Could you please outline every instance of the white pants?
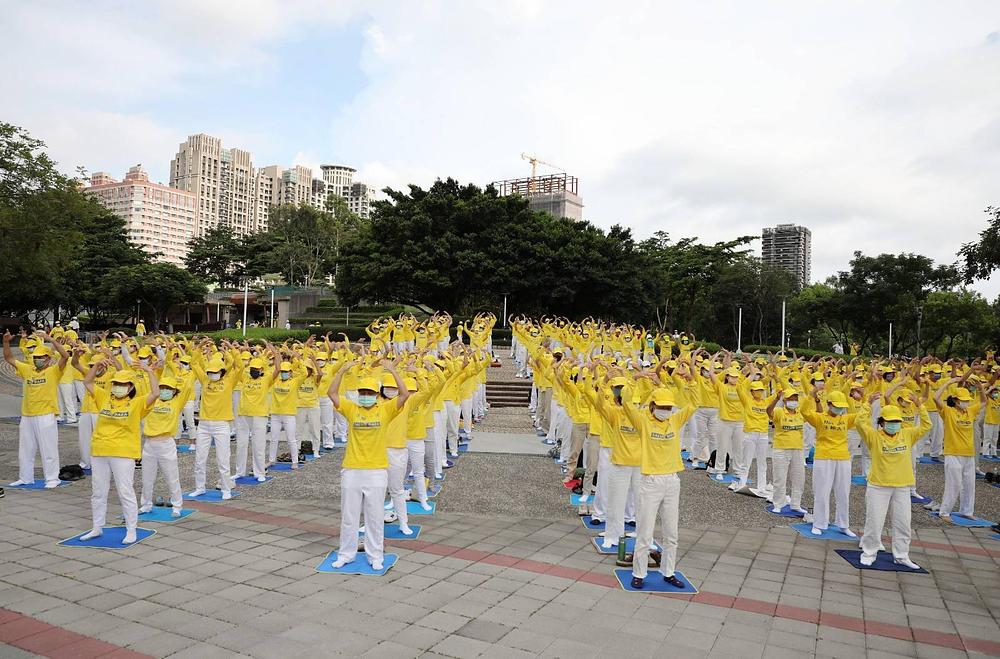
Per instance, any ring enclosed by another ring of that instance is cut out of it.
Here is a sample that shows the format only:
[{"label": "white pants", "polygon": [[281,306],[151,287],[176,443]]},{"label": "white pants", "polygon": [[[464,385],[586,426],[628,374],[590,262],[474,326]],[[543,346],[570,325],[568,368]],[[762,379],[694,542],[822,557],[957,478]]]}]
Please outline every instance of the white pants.
[{"label": "white pants", "polygon": [[943,450],[943,440],[944,434],[943,421],[937,411],[928,413],[931,419],[932,425],[928,440],[928,446],[931,457],[940,457]]},{"label": "white pants", "polygon": [[425,477],[425,457],[426,447],[424,438],[423,439],[407,440],[407,448],[410,472],[413,474],[413,489],[416,493],[418,501],[423,504],[427,503],[427,491]]},{"label": "white pants", "polygon": [[790,507],[796,509],[801,507],[801,499],[804,488],[805,470],[803,455],[803,449],[779,449],[775,448],[772,453],[774,483],[773,498],[773,507],[779,511],[788,503],[786,493],[786,481],[789,474],[791,475],[791,494]]},{"label": "white pants", "polygon": [[767,484],[767,456],[769,441],[768,434],[764,432],[750,432],[742,434],[742,458],[740,462],[740,486],[747,483],[752,462],[756,459],[757,467],[757,477],[756,482],[757,488],[763,489]]},{"label": "white pants", "polygon": [[895,559],[910,559],[908,555],[911,537],[911,504],[909,487],[886,487],[878,486],[868,483],[866,491],[866,514],[864,532],[859,545],[865,556],[875,557],[882,544],[882,533],[887,513],[891,508],[892,522],[891,526],[892,552]]},{"label": "white pants", "polygon": [[606,521],[604,545],[616,545],[625,531],[625,520],[629,513],[627,509],[627,499],[634,497],[639,485],[641,474],[639,466],[625,466],[611,463],[608,485],[608,504],[606,512]]},{"label": "white pants", "polygon": [[85,399],[86,393],[86,389],[83,380],[74,380],[74,387],[76,399],[78,403],[78,410],[82,404]]},{"label": "white pants", "polygon": [[180,437],[182,433],[180,429],[184,428],[184,437],[189,440],[196,436],[196,429],[194,421],[195,401],[189,399],[185,404],[182,410],[179,421],[177,436]]},{"label": "white pants", "polygon": [[[696,413],[695,418],[697,425],[697,435],[691,453],[692,457],[697,457],[708,447],[709,454],[713,448],[716,448],[716,443],[719,421],[717,408],[704,407],[700,407]],[[716,466],[717,468],[719,465],[717,453]],[[724,460],[722,466],[724,469]]]},{"label": "white pants", "polygon": [[232,396],[232,405],[233,415],[234,421],[239,415],[239,403],[240,399],[241,391],[237,390],[234,390]]},{"label": "white pants", "polygon": [[608,483],[611,466],[611,453],[612,449],[609,447],[600,447],[599,453],[597,473],[597,486],[592,508],[592,517],[601,520],[605,520],[606,512],[608,504]]},{"label": "white pants", "polygon": [[90,468],[91,450],[91,441],[97,418],[97,413],[80,413],[78,431],[78,438],[80,454],[80,466],[83,468]]},{"label": "white pants", "polygon": [[108,496],[112,474],[113,475],[127,530],[134,532],[137,526],[138,507],[133,484],[134,479],[135,461],[131,458],[95,456],[92,459],[92,530],[98,530],[104,527],[106,519]]},{"label": "white pants", "polygon": [[54,487],[59,483],[59,471],[58,430],[55,417],[52,413],[34,416],[22,416],[19,425],[19,449],[18,453],[19,473],[18,479],[25,483],[32,483],[34,479],[34,465],[36,451],[40,454],[44,479],[47,485]]},{"label": "white pants", "polygon": [[998,434],[1000,436],[1000,425],[992,424],[985,424],[982,445],[980,452],[981,455],[997,457]]},{"label": "white pants", "polygon": [[197,434],[194,473],[196,490],[204,490],[206,483],[206,471],[210,448],[214,443],[219,476],[219,487],[225,493],[231,490],[230,469],[230,421],[211,421],[202,419],[199,424]]},{"label": "white pants", "polygon": [[743,421],[726,421],[718,420],[715,466],[715,471],[719,473],[726,473],[726,455],[730,456],[730,467],[734,474],[740,473],[742,465],[741,454],[743,450]]},{"label": "white pants", "polygon": [[261,416],[239,416],[236,421],[237,438],[234,477],[240,477],[247,474],[247,466],[248,448],[252,447],[250,451],[252,458],[253,477],[265,476],[266,464],[265,457],[267,442],[267,417]]},{"label": "white pants", "polygon": [[387,448],[389,465],[387,476],[387,484],[390,497],[401,527],[408,526],[408,517],[404,492],[404,484],[409,454],[408,448]]},{"label": "white pants", "polygon": [[162,468],[170,496],[171,505],[176,510],[181,510],[183,503],[182,492],[179,477],[176,443],[174,439],[147,439],[142,448],[142,484],[141,507],[152,507],[155,482],[158,469]]},{"label": "white pants", "polygon": [[61,383],[58,385],[60,417],[69,423],[74,423],[77,419],[77,407],[76,392],[74,383]]},{"label": "white pants", "polygon": [[832,491],[835,501],[835,517],[834,524],[842,529],[849,529],[849,501],[851,482],[851,460],[813,460],[814,518],[813,527],[820,530],[828,529],[830,514],[830,497]]},{"label": "white pants", "polygon": [[324,396],[319,399],[320,425],[320,435],[321,443],[324,448],[333,448],[334,442],[334,409],[331,401],[328,396]]},{"label": "white pants", "polygon": [[[471,439],[473,428],[473,400],[471,396],[461,402],[460,410],[466,435]],[[457,451],[457,443],[455,448]]]},{"label": "white pants", "polygon": [[944,455],[944,471],[945,479],[944,488],[939,515],[950,514],[955,506],[956,502],[959,503],[959,514],[966,516],[973,516],[975,501],[975,476],[976,462],[974,456],[966,456]]},{"label": "white pants", "polygon": [[434,425],[434,443],[435,455],[434,462],[435,476],[439,477],[443,476],[443,466],[446,461],[446,443],[448,419],[447,409],[434,412],[435,427]]},{"label": "white pants", "polygon": [[301,447],[302,440],[308,440],[312,442],[313,451],[313,455],[318,457],[320,449],[320,438],[321,434],[320,425],[320,408],[318,407],[297,408],[296,423],[296,433]]},{"label": "white pants", "polygon": [[270,418],[271,424],[271,440],[268,459],[268,463],[276,463],[281,431],[284,429],[292,460],[292,464],[298,464],[299,460],[299,446],[296,433],[296,415],[284,415],[272,414]]},{"label": "white pants", "polygon": [[457,451],[457,443],[459,426],[460,406],[453,401],[446,400],[445,405],[447,428],[447,440],[453,449]]},{"label": "white pants", "polygon": [[384,503],[387,486],[387,472],[383,469],[341,469],[341,521],[340,544],[338,550],[338,559],[344,559],[348,562],[353,561],[357,554],[359,532],[361,515],[363,510],[365,525],[365,551],[369,562],[382,562],[384,554]]},{"label": "white pants", "polygon": [[636,539],[632,573],[634,577],[644,578],[647,574],[648,558],[652,543],[657,513],[661,521],[661,541],[662,552],[660,571],[663,576],[672,576],[674,572],[678,542],[678,528],[680,481],[676,473],[662,475],[642,475],[637,495],[637,518]]}]

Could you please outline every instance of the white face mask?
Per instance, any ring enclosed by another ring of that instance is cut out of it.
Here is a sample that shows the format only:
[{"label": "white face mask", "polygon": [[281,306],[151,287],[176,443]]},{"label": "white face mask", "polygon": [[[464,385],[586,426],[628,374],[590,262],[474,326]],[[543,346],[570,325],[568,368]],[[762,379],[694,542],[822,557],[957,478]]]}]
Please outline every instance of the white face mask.
[{"label": "white face mask", "polygon": [[326,361],[320,360],[317,361],[317,366],[321,369],[325,367],[326,363]]},{"label": "white face mask", "polygon": [[116,385],[118,384],[112,386],[112,395],[116,398],[123,398],[128,395],[130,389],[129,385]]},{"label": "white face mask", "polygon": [[785,406],[785,408],[789,410],[794,411],[798,408],[798,401],[786,401]]},{"label": "white face mask", "polygon": [[669,409],[661,408],[657,408],[653,410],[653,415],[657,420],[661,421],[665,421],[672,415],[673,411]]},{"label": "white face mask", "polygon": [[383,388],[383,393],[384,397],[391,400],[398,396],[398,389],[394,388]]},{"label": "white face mask", "polygon": [[220,380],[222,375],[221,372],[209,372],[208,375],[209,380],[214,382]]}]

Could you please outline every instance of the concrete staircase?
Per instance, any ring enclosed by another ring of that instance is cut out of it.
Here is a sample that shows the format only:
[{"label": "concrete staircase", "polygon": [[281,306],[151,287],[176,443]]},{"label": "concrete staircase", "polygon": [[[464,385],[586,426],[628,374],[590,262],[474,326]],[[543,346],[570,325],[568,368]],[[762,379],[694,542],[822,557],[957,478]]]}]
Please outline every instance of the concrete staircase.
[{"label": "concrete staircase", "polygon": [[513,381],[488,381],[486,387],[487,401],[493,408],[506,407],[520,407],[527,408],[530,400],[531,390],[531,382],[526,380],[517,380]]}]

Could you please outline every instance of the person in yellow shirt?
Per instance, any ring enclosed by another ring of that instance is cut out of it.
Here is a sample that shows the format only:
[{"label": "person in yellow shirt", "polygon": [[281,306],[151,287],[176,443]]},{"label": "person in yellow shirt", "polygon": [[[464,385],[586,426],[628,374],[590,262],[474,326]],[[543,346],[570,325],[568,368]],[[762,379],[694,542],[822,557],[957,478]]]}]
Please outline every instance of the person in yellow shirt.
[{"label": "person in yellow shirt", "polygon": [[270,421],[271,439],[268,458],[269,464],[274,464],[277,459],[278,450],[282,429],[291,455],[291,469],[296,470],[299,464],[299,445],[296,427],[299,390],[299,386],[307,376],[307,371],[298,360],[294,363],[287,361],[281,361],[281,355],[275,350],[273,355],[279,375],[271,385]]},{"label": "person in yellow shirt", "polygon": [[304,366],[306,373],[299,384],[296,411],[296,433],[299,445],[306,440],[310,441],[314,458],[318,458],[320,454],[320,441],[321,437],[320,418],[320,409],[318,396],[319,386],[323,373],[316,362],[315,356],[305,359]]},{"label": "person in yellow shirt", "polygon": [[833,391],[826,394],[825,410],[821,396],[824,390],[824,383],[817,382],[812,396],[807,399],[808,403],[802,413],[807,423],[816,429],[816,446],[813,470],[814,516],[812,531],[813,535],[821,535],[829,526],[829,509],[831,492],[835,499],[835,524],[842,533],[850,537],[858,537],[849,527],[849,502],[851,482],[851,463],[846,431],[854,426],[858,413],[849,413],[847,398],[842,391]]},{"label": "person in yellow shirt", "polygon": [[[387,478],[387,486],[392,504],[392,513],[398,521],[400,532],[404,535],[411,535],[415,532],[408,526],[408,516],[404,494],[404,486],[410,455],[408,437],[411,421],[416,420],[420,426],[419,408],[427,398],[429,392],[420,388],[415,378],[405,378],[404,383],[410,395],[402,410],[387,426],[385,437],[388,463]],[[381,384],[381,400],[392,401],[398,398],[399,392],[395,379],[390,375],[385,375]],[[414,461],[414,485],[419,501],[421,490],[423,494],[423,503],[426,504],[425,480],[421,476],[418,484],[417,465]],[[420,456],[421,464],[424,456]]]},{"label": "person in yellow shirt", "polygon": [[[110,392],[96,387],[94,383],[99,365],[93,364],[83,382],[98,408],[98,418],[92,439],[92,530],[80,537],[82,541],[102,536],[106,518],[108,493],[113,475],[127,530],[122,543],[126,545],[136,542],[138,507],[134,489],[135,461],[141,458],[142,448],[140,425],[157,399],[159,394],[151,392],[145,397],[138,395],[131,371],[117,371],[112,378]],[[155,389],[158,393],[158,380],[154,371],[147,365],[142,365]]]},{"label": "person in yellow shirt", "polygon": [[919,409],[920,426],[904,428],[902,412],[896,405],[887,405],[878,412],[877,428],[871,424],[872,411],[870,405],[881,396],[877,391],[871,397],[869,403],[860,408],[856,423],[856,427],[868,448],[872,461],[866,489],[866,513],[864,530],[860,543],[862,554],[860,561],[863,565],[872,565],[882,544],[882,533],[888,510],[892,511],[892,550],[894,562],[913,569],[920,568],[908,558],[911,535],[911,512],[910,489],[914,483],[910,453],[914,444],[931,429],[931,420],[916,394],[910,394],[911,403]]},{"label": "person in yellow shirt", "polygon": [[339,395],[339,387],[344,373],[355,364],[353,359],[341,366],[327,393],[334,405],[348,420],[350,434],[341,471],[341,519],[340,542],[333,568],[342,567],[353,561],[357,554],[359,525],[362,511],[365,519],[365,555],[374,571],[383,569],[384,515],[384,503],[388,483],[387,470],[389,465],[386,444],[386,434],[392,421],[402,413],[410,396],[410,392],[396,367],[396,362],[380,361],[380,365],[392,376],[396,384],[397,396],[391,400],[379,397],[380,385],[376,378],[366,378],[359,382],[357,403]]},{"label": "person in yellow shirt", "polygon": [[[113,361],[110,351],[105,350],[103,354],[96,351],[88,355],[86,346],[82,343],[74,350],[72,365],[77,372],[85,376],[92,364],[99,364],[94,382],[95,386],[105,390],[109,389],[111,379],[114,373],[114,367],[110,365]],[[84,396],[82,400],[78,426],[78,441],[81,458],[79,463],[81,468],[90,469],[92,435],[97,419],[97,408],[93,397],[84,386]]]},{"label": "person in yellow shirt", "polygon": [[[805,420],[799,408],[800,391],[787,387],[769,402],[766,412],[774,424],[774,431],[772,451],[773,479],[773,492],[771,512],[781,513],[786,503],[786,478],[791,475],[790,499],[788,503],[791,510],[804,515],[807,511],[800,506],[805,481],[804,434]],[[778,402],[783,405],[777,408]]]},{"label": "person in yellow shirt", "polygon": [[[751,382],[747,381],[738,386],[738,392],[743,409],[742,448],[742,457],[739,461],[739,480],[729,488],[736,493],[747,487],[751,465],[756,459],[757,467],[756,487],[751,490],[757,497],[767,498],[767,455],[769,442],[768,433],[769,419],[767,410],[773,397],[767,397],[765,384],[758,379]],[[753,369],[751,377],[755,374]]]},{"label": "person in yellow shirt", "polygon": [[984,429],[981,449],[979,454],[985,457],[997,457],[998,436],[1000,436],[1000,388],[993,386],[987,391],[986,407],[986,411],[984,419]]},{"label": "person in yellow shirt", "polygon": [[[221,343],[225,352],[213,354],[206,362],[201,350],[194,350],[191,366],[197,380],[201,385],[202,396],[197,434],[194,475],[196,488],[188,496],[196,497],[205,493],[207,464],[210,449],[214,444],[220,481],[219,486],[223,500],[231,500],[230,451],[231,427],[233,420],[233,389],[242,376],[243,366],[239,351],[225,339]],[[206,338],[202,343],[202,347],[214,347],[211,340]]]},{"label": "person in yellow shirt", "polygon": [[242,382],[237,423],[237,442],[234,480],[246,475],[248,449],[251,456],[252,473],[258,482],[264,482],[266,478],[266,469],[267,429],[271,386],[279,376],[278,369],[266,373],[267,363],[261,357],[254,357],[250,361]]},{"label": "person in yellow shirt", "polygon": [[964,378],[950,378],[933,397],[942,420],[944,430],[943,443],[945,482],[939,513],[941,519],[950,520],[955,503],[959,503],[959,516],[974,520],[976,466],[973,433],[973,425],[983,402],[983,394],[980,388],[980,400],[974,401],[968,389],[960,386],[950,391],[952,385],[965,384],[973,372],[969,371]]},{"label": "person in yellow shirt", "polygon": [[684,584],[675,575],[676,554],[678,545],[678,532],[680,480],[677,474],[685,470],[681,455],[680,440],[681,429],[697,408],[683,396],[685,403],[680,405],[672,390],[659,388],[653,391],[648,406],[642,410],[625,405],[622,410],[632,426],[638,430],[641,442],[640,483],[637,494],[636,539],[632,571],[632,587],[641,589],[644,585],[657,516],[661,522],[661,541],[660,572],[665,582],[676,588],[683,588]]},{"label": "person in yellow shirt", "polygon": [[186,402],[183,393],[183,384],[171,375],[158,379],[158,388],[157,397],[148,411],[143,428],[146,440],[142,447],[142,487],[139,512],[146,513],[152,511],[154,488],[158,469],[162,469],[168,488],[173,517],[181,517],[183,505],[183,495],[179,478],[177,458],[176,436],[181,412]]},{"label": "person in yellow shirt", "polygon": [[[78,403],[76,395],[75,376],[77,372],[75,368],[64,368],[59,383],[59,415],[56,420],[70,425],[76,425],[78,421]],[[61,342],[68,353],[73,351],[72,342],[65,335]]]},{"label": "person in yellow shirt", "polygon": [[732,355],[727,355],[722,376],[718,377],[710,364],[706,371],[717,401],[718,426],[715,435],[715,480],[724,481],[728,462],[735,475],[741,471],[740,458],[743,442],[744,408],[740,395],[742,374],[739,368],[732,365]]},{"label": "person in yellow shirt", "polygon": [[144,320],[140,318],[136,325],[135,331],[137,336],[141,337],[146,334],[146,326],[145,328]]},{"label": "person in yellow shirt", "polygon": [[[8,330],[3,336],[3,359],[14,368],[17,374],[23,381],[18,453],[19,479],[9,485],[13,487],[34,483],[34,465],[36,453],[40,454],[45,485],[48,490],[59,485],[59,470],[58,431],[56,416],[58,412],[58,386],[68,362],[69,355],[61,345],[43,332],[36,333],[38,338],[30,355],[30,362],[15,360],[10,347],[11,335]],[[54,362],[49,351],[43,344],[47,340],[59,355],[59,359]]]}]

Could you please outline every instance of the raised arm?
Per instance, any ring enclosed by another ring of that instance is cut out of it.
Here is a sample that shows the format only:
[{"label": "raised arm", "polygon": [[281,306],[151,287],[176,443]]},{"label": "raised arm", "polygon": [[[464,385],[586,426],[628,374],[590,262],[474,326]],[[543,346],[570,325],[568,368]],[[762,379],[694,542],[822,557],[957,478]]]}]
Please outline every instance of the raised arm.
[{"label": "raised arm", "polygon": [[3,356],[5,361],[12,366],[17,364],[10,347],[10,343],[12,336],[8,329],[3,336]]}]

